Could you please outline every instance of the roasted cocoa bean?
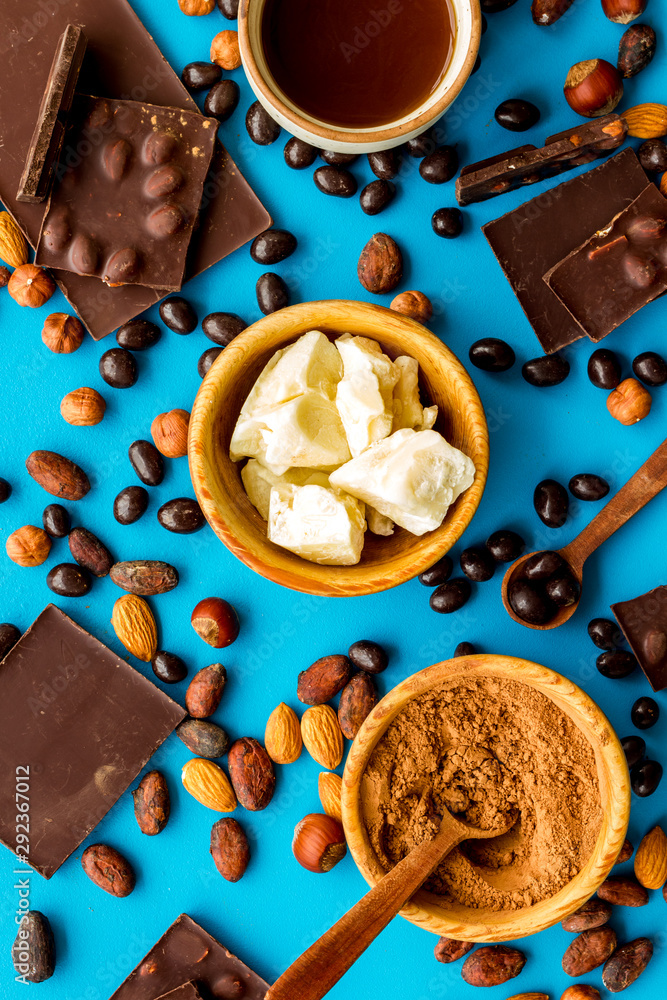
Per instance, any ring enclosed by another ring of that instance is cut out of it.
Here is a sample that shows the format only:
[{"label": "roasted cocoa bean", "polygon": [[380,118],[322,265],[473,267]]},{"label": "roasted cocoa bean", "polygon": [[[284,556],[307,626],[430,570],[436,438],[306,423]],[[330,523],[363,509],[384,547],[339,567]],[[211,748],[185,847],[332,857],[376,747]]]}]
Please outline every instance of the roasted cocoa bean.
[{"label": "roasted cocoa bean", "polygon": [[316,661],[306,670],[299,673],[297,688],[297,696],[300,701],[311,706],[323,704],[329,701],[342,690],[349,680],[351,672],[351,663],[347,656],[340,654],[334,654],[320,658]]},{"label": "roasted cocoa bean", "polygon": [[166,778],[158,771],[154,770],[147,773],[133,793],[134,811],[136,820],[142,832],[147,835],[152,836],[159,834],[166,826],[170,813],[170,798]]},{"label": "roasted cocoa bean", "polygon": [[247,869],[250,858],[249,844],[246,836],[238,821],[232,818],[223,818],[214,824],[211,831],[211,838],[210,851],[217,869],[226,881],[235,882],[240,880]]},{"label": "roasted cocoa bean", "polygon": [[219,706],[227,678],[226,668],[220,663],[215,663],[199,670],[192,679],[185,694],[185,705],[192,718],[203,719],[213,715]]},{"label": "roasted cocoa bean", "polygon": [[108,893],[117,897],[126,897],[134,890],[136,880],[133,869],[129,862],[115,849],[103,844],[96,844],[88,847],[83,853],[81,860],[82,866],[85,872],[94,884]]},{"label": "roasted cocoa bean", "polygon": [[465,982],[473,986],[488,987],[505,983],[519,975],[525,965],[526,959],[525,955],[517,949],[501,945],[494,945],[480,948],[475,951],[465,960],[461,972]]},{"label": "roasted cocoa bean", "polygon": [[355,738],[362,724],[377,702],[377,690],[370,674],[361,671],[352,678],[342,691],[338,711],[338,718],[341,729],[345,737],[351,740]]},{"label": "roasted cocoa bean", "polygon": [[604,963],[610,956],[616,948],[617,940],[615,932],[609,926],[602,926],[597,928],[586,930],[575,938],[567,949],[562,960],[562,966],[565,973],[572,977],[576,977],[587,974]]},{"label": "roasted cocoa bean", "polygon": [[272,762],[265,750],[254,738],[242,738],[235,741],[229,751],[228,762],[230,778],[240,804],[248,810],[257,811],[265,809],[271,801],[275,788],[275,774]]}]

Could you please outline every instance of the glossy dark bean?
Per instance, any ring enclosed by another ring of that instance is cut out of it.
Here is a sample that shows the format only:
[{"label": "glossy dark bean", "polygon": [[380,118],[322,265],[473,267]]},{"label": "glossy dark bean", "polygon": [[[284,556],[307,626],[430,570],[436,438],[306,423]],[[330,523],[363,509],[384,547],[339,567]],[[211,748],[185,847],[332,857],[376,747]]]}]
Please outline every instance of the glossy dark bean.
[{"label": "glossy dark bean", "polygon": [[655,352],[649,351],[639,355],[633,360],[632,365],[633,371],[637,378],[647,385],[654,387],[664,386],[667,382],[667,363],[663,357]]},{"label": "glossy dark bean", "polygon": [[200,530],[206,522],[200,507],[196,500],[186,497],[181,497],[168,501],[159,508],[157,515],[158,521],[162,527],[172,532],[180,534],[189,534]]},{"label": "glossy dark bean", "polygon": [[410,157],[421,159],[434,151],[437,145],[435,141],[431,130],[428,130],[420,135],[406,141],[404,148]]},{"label": "glossy dark bean", "polygon": [[465,641],[458,644],[455,649],[453,654],[454,658],[475,655],[476,651],[474,646],[470,643]]},{"label": "glossy dark bean", "polygon": [[371,182],[363,188],[360,197],[360,205],[365,214],[372,216],[380,213],[389,205],[394,198],[396,193],[395,185],[390,181],[377,179]]},{"label": "glossy dark bean", "polygon": [[598,501],[606,496],[609,492],[610,487],[607,481],[598,475],[589,473],[581,473],[572,477],[569,483],[570,492],[578,499],[583,501],[592,502]]},{"label": "glossy dark bean", "polygon": [[436,587],[446,583],[449,579],[453,570],[453,561],[447,554],[431,567],[420,574],[418,578],[421,584],[427,587]]},{"label": "glossy dark bean", "polygon": [[478,546],[468,548],[463,551],[460,556],[460,566],[465,575],[471,580],[475,582],[484,582],[492,578],[494,574],[496,566],[494,558],[486,547]]},{"label": "glossy dark bean", "polygon": [[202,379],[207,375],[212,365],[222,351],[222,348],[218,347],[212,347],[203,352],[198,361],[197,367],[198,373]]},{"label": "glossy dark bean", "polygon": [[642,143],[637,152],[641,165],[647,172],[662,173],[667,172],[667,146],[664,141],[658,138],[651,138]]},{"label": "glossy dark bean", "polygon": [[527,579],[543,581],[548,579],[556,574],[568,570],[566,562],[558,552],[548,550],[536,553],[524,562],[522,569],[522,573]]},{"label": "glossy dark bean", "polygon": [[227,312],[215,312],[206,316],[202,322],[202,329],[206,336],[217,345],[225,347],[240,333],[247,328],[247,324],[242,318],[235,314]]},{"label": "glossy dark bean", "polygon": [[0,661],[3,659],[19,640],[21,636],[20,630],[14,625],[10,623],[0,623]]},{"label": "glossy dark bean", "polygon": [[253,260],[262,265],[274,265],[286,259],[293,254],[297,247],[297,239],[291,232],[280,229],[270,229],[258,235],[251,244],[250,253]]},{"label": "glossy dark bean", "polygon": [[589,622],[587,628],[589,636],[595,645],[600,649],[609,651],[617,648],[623,641],[623,635],[617,623],[611,620],[603,618],[595,618]]},{"label": "glossy dark bean", "polygon": [[653,727],[659,719],[660,711],[658,704],[653,698],[646,696],[642,696],[635,701],[631,710],[631,720],[634,726],[641,730],[645,730]]},{"label": "glossy dark bean", "polygon": [[606,651],[602,653],[597,657],[596,664],[599,671],[602,675],[611,679],[621,679],[631,674],[637,668],[637,661],[633,654],[625,650],[618,649],[610,651]]},{"label": "glossy dark bean", "polygon": [[481,33],[483,36],[486,32],[488,27],[488,22],[483,13],[481,16]]},{"label": "glossy dark bean", "polygon": [[487,548],[496,562],[503,563],[513,562],[521,555],[525,547],[524,539],[517,533],[509,529],[499,529],[491,534],[485,543]]},{"label": "glossy dark bean", "polygon": [[367,154],[367,156],[370,168],[379,179],[386,180],[393,180],[399,172],[401,161],[401,156],[400,151],[396,148],[391,149]]},{"label": "glossy dark bean", "polygon": [[120,491],[114,500],[113,509],[114,517],[120,524],[127,525],[134,523],[142,517],[147,508],[149,500],[148,492],[142,486],[129,486]]},{"label": "glossy dark bean", "polygon": [[182,659],[176,655],[163,650],[157,651],[151,662],[152,668],[157,678],[165,683],[171,684],[180,682],[187,676],[188,670],[186,665]]},{"label": "glossy dark bean", "polygon": [[522,99],[509,99],[502,102],[496,109],[494,115],[496,122],[505,129],[514,132],[523,132],[534,126],[540,120],[540,110],[532,103]]},{"label": "glossy dark bean", "polygon": [[463,227],[463,215],[459,209],[455,208],[440,208],[432,215],[432,228],[435,234],[443,238],[450,239],[456,238],[461,234]]},{"label": "glossy dark bean", "polygon": [[662,766],[659,762],[652,760],[644,760],[634,766],[631,770],[631,783],[633,792],[640,797],[647,797],[653,794],[657,790],[663,775],[663,770]]},{"label": "glossy dark bean", "polygon": [[626,759],[629,768],[632,768],[644,758],[646,750],[646,744],[643,738],[635,735],[622,738],[621,743]]},{"label": "glossy dark bean", "polygon": [[181,79],[185,87],[191,91],[207,90],[214,86],[222,77],[222,68],[216,64],[208,62],[199,61],[195,61],[186,65],[183,70],[181,75]]},{"label": "glossy dark bean", "polygon": [[156,324],[144,319],[133,319],[120,327],[116,334],[117,343],[122,348],[132,351],[142,351],[151,347],[161,339],[161,330]]},{"label": "glossy dark bean", "polygon": [[181,296],[173,296],[163,301],[159,307],[159,313],[162,320],[168,328],[180,335],[187,335],[196,329],[198,321],[196,313],[191,303]]},{"label": "glossy dark bean", "polygon": [[522,577],[511,581],[508,590],[508,601],[515,614],[524,621],[533,624],[545,624],[552,620],[556,613],[556,609],[552,602],[548,599],[541,584]]},{"label": "glossy dark bean", "polygon": [[42,517],[43,528],[51,537],[58,538],[66,537],[69,533],[70,529],[70,515],[66,508],[60,504],[53,503],[46,506],[43,512]]},{"label": "glossy dark bean", "polygon": [[131,444],[128,451],[130,462],[139,479],[146,485],[154,487],[160,484],[164,477],[164,462],[161,454],[151,442],[139,439]]},{"label": "glossy dark bean", "polygon": [[347,166],[353,164],[358,158],[359,154],[339,152],[324,150],[320,150],[319,154],[321,158],[325,163],[336,166]]},{"label": "glossy dark bean", "polygon": [[466,604],[471,595],[471,585],[467,578],[455,578],[437,587],[431,595],[429,603],[431,608],[438,613],[445,614],[456,612]]},{"label": "glossy dark bean", "polygon": [[536,512],[546,526],[554,529],[562,527],[566,522],[569,509],[569,499],[567,491],[561,484],[551,478],[539,482],[534,491],[533,501]]},{"label": "glossy dark bean", "polygon": [[483,13],[488,14],[496,13],[507,9],[514,5],[518,0],[481,0],[481,8]]},{"label": "glossy dark bean", "polygon": [[621,381],[622,371],[620,362],[616,354],[610,350],[601,348],[593,352],[589,359],[587,369],[589,379],[593,385],[599,388],[610,390],[616,388]]},{"label": "glossy dark bean", "polygon": [[107,351],[100,357],[99,369],[102,379],[113,388],[123,389],[131,387],[136,383],[138,376],[136,360],[131,353],[123,348],[118,347]]},{"label": "glossy dark bean", "polygon": [[469,349],[469,356],[471,363],[481,370],[493,373],[500,373],[508,370],[514,365],[516,358],[515,353],[511,346],[501,339],[488,337],[477,341]]},{"label": "glossy dark bean", "polygon": [[204,105],[204,111],[206,115],[216,118],[220,122],[225,122],[230,118],[238,106],[240,98],[240,89],[235,80],[225,79],[216,83],[207,94]]},{"label": "glossy dark bean", "polygon": [[481,54],[478,52],[477,56],[473,65],[471,72],[471,76],[477,73],[481,66],[482,61],[481,58]]},{"label": "glossy dark bean", "polygon": [[429,183],[434,184],[446,183],[454,177],[459,167],[459,159],[455,146],[443,146],[424,157],[419,166],[419,172],[422,178]]},{"label": "glossy dark bean", "polygon": [[557,354],[552,354],[529,360],[522,366],[522,376],[528,383],[537,387],[550,387],[562,383],[570,373],[570,365],[564,358]]},{"label": "glossy dark bean", "polygon": [[289,139],[284,148],[284,158],[287,165],[291,168],[297,170],[305,169],[313,164],[317,156],[317,149],[297,137],[293,137]]},{"label": "glossy dark bean", "polygon": [[569,571],[553,577],[547,581],[545,587],[547,596],[558,608],[569,607],[578,602],[581,594],[581,588],[579,582],[573,574]]},{"label": "glossy dark bean", "polygon": [[313,175],[314,182],[320,191],[331,196],[346,198],[354,196],[358,187],[356,179],[352,173],[345,168],[327,165],[316,169]]},{"label": "glossy dark bean", "polygon": [[85,569],[75,564],[62,563],[52,567],[47,576],[47,586],[57,595],[65,597],[80,597],[86,595],[91,589],[91,577]]},{"label": "glossy dark bean", "polygon": [[217,6],[220,11],[226,19],[231,20],[237,19],[240,0],[216,0]]},{"label": "glossy dark bean", "polygon": [[6,502],[11,495],[12,489],[11,485],[5,478],[0,478],[0,504]]},{"label": "glossy dark bean", "polygon": [[279,310],[289,305],[289,289],[281,277],[273,272],[267,272],[258,279],[256,286],[256,293],[258,305],[262,312],[267,315]]},{"label": "glossy dark bean", "polygon": [[388,655],[382,646],[375,642],[370,640],[358,640],[350,646],[348,653],[348,657],[355,667],[370,674],[378,674],[384,671],[388,664]]},{"label": "glossy dark bean", "polygon": [[252,141],[259,145],[266,146],[271,144],[277,140],[281,132],[281,128],[257,100],[251,105],[246,114],[245,122],[247,131]]}]

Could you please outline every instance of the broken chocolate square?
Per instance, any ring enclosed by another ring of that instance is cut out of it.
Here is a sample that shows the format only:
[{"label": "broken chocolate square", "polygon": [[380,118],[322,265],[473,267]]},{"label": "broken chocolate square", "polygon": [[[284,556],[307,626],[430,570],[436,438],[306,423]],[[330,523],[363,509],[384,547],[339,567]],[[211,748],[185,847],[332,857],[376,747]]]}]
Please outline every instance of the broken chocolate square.
[{"label": "broken chocolate square", "polygon": [[614,604],[611,608],[629,644],[655,692],[667,688],[667,586],[663,585],[631,600]]}]

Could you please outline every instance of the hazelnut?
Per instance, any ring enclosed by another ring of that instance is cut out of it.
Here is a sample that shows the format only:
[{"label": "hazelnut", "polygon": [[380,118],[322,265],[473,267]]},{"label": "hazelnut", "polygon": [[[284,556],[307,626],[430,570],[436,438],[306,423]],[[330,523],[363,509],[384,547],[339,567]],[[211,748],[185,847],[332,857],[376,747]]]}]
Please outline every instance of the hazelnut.
[{"label": "hazelnut", "polygon": [[565,98],[572,109],[580,115],[590,118],[607,115],[615,109],[623,95],[623,84],[621,76],[617,69],[606,60],[595,59],[581,62],[571,67],[566,79],[564,89]]},{"label": "hazelnut", "polygon": [[34,264],[29,263],[16,268],[11,277],[8,284],[8,291],[19,305],[34,308],[38,308],[47,302],[55,291],[55,283],[48,273]]},{"label": "hazelnut", "polygon": [[607,408],[612,416],[624,425],[631,425],[640,421],[649,414],[652,403],[652,398],[649,392],[640,382],[633,378],[627,378],[618,385],[610,394],[607,400]]},{"label": "hazelnut", "polygon": [[215,597],[209,597],[199,602],[193,611],[191,618],[191,624],[199,636],[210,645],[215,648],[221,648],[229,645],[234,642],[238,635],[240,628],[237,614],[233,606],[223,599]]},{"label": "hazelnut", "polygon": [[84,337],[84,327],[78,319],[65,313],[53,313],[46,318],[42,332],[42,341],[52,352],[66,354],[72,353],[80,347]]},{"label": "hazelnut", "polygon": [[32,525],[26,525],[14,531],[7,539],[6,544],[7,554],[12,561],[23,567],[32,567],[40,565],[48,558],[51,546],[51,540],[48,534],[42,529]]},{"label": "hazelnut", "polygon": [[151,432],[156,448],[166,457],[174,458],[187,455],[188,428],[190,416],[189,412],[183,409],[175,409],[168,412],[160,414],[154,419],[151,425]]},{"label": "hazelnut", "polygon": [[604,12],[608,19],[617,23],[626,24],[631,22],[644,13],[647,5],[647,0],[602,0],[602,7]]},{"label": "hazelnut", "polygon": [[105,414],[106,404],[104,398],[95,390],[89,387],[82,387],[67,394],[61,402],[60,409],[61,415],[67,423],[76,426],[92,426],[101,422]]},{"label": "hazelnut", "polygon": [[391,309],[409,317],[421,323],[426,323],[432,318],[433,312],[433,308],[431,302],[428,297],[419,291],[412,290],[401,293],[394,298],[390,305]]},{"label": "hazelnut", "polygon": [[309,814],[297,824],[294,833],[292,848],[296,860],[307,870],[316,873],[324,873],[330,871],[345,855],[347,851],[343,827],[336,818],[323,814]]},{"label": "hazelnut", "polygon": [[211,62],[216,64],[226,70],[233,70],[241,66],[241,60],[238,37],[238,33],[233,30],[223,30],[215,36],[211,45],[210,56]]},{"label": "hazelnut", "polygon": [[180,10],[185,14],[189,16],[200,16],[208,14],[213,11],[215,4],[215,0],[178,0]]}]

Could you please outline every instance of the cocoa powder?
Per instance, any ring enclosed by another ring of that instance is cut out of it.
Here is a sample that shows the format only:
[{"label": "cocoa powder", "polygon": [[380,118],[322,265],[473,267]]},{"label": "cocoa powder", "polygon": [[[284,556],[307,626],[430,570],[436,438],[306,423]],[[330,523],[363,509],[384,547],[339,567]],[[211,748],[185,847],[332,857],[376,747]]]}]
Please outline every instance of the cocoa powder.
[{"label": "cocoa powder", "polygon": [[517,815],[510,832],[489,841],[469,841],[453,851],[423,886],[442,897],[442,904],[515,911],[553,896],[579,872],[592,853],[601,826],[601,807],[593,748],[571,719],[543,694],[520,682],[485,678],[455,679],[411,701],[395,719],[373,752],[361,781],[363,815],[370,842],[383,868],[388,871],[416,845],[436,835],[445,809],[479,828],[499,827],[506,816]]}]

